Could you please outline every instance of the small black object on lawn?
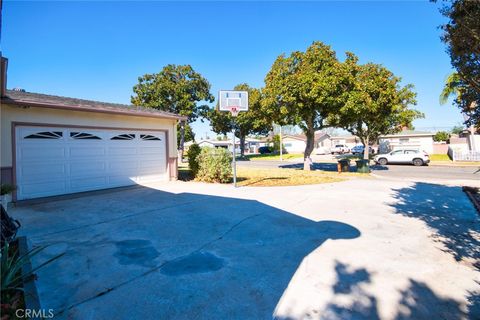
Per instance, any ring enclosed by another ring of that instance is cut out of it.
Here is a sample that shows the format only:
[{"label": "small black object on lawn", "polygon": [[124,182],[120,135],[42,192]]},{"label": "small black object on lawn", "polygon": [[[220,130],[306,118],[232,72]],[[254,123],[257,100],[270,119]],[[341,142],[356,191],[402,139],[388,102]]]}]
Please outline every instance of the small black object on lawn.
[{"label": "small black object on lawn", "polygon": [[345,172],[349,172],[350,170],[350,160],[348,159],[342,159],[338,161],[337,170],[338,168],[338,173]]},{"label": "small black object on lawn", "polygon": [[369,162],[369,160],[363,159],[359,160],[356,160],[357,170],[357,172],[362,173],[370,173]]}]

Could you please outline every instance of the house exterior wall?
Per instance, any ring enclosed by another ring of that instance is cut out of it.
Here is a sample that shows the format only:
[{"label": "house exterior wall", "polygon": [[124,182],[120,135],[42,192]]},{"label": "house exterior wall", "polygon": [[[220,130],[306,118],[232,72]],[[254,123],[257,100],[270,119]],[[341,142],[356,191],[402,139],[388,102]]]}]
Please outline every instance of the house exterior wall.
[{"label": "house exterior wall", "polygon": [[379,139],[379,153],[386,153],[393,150],[401,148],[406,148],[410,147],[422,150],[430,154],[432,154],[434,150],[433,147],[433,136],[395,136],[393,137],[383,137]]},{"label": "house exterior wall", "polygon": [[12,141],[13,123],[19,123],[26,124],[30,123],[38,125],[42,124],[47,125],[98,127],[107,128],[151,130],[164,130],[167,134],[167,143],[169,170],[173,179],[176,175],[177,156],[176,135],[176,120],[170,119],[164,119],[111,114],[97,113],[33,107],[23,108],[6,104],[2,104],[0,108],[1,140],[0,147],[1,155],[0,159],[1,165],[2,181],[7,182],[12,177],[13,159],[13,146]]},{"label": "house exterior wall", "polygon": [[281,140],[284,147],[284,149],[289,153],[301,153],[305,152],[306,142],[301,140],[289,138],[285,138]]}]

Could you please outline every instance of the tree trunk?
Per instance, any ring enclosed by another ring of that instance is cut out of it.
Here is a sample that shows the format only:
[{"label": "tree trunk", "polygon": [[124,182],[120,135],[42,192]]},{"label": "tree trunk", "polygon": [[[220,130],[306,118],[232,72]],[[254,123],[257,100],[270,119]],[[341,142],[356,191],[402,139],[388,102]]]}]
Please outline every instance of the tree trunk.
[{"label": "tree trunk", "polygon": [[179,154],[179,158],[180,162],[183,162],[184,147],[185,133],[185,122],[183,121],[181,121],[180,126],[180,137]]},{"label": "tree trunk", "polygon": [[309,171],[311,170],[311,166],[312,162],[310,156],[314,148],[314,140],[315,132],[313,128],[308,128],[305,133],[306,135],[306,147],[304,153],[304,170]]},{"label": "tree trunk", "polygon": [[240,138],[240,147],[241,155],[240,155],[242,159],[244,157],[245,149],[245,135],[241,134],[239,140]]},{"label": "tree trunk", "polygon": [[362,141],[364,144],[364,160],[369,160],[369,141],[368,137]]}]

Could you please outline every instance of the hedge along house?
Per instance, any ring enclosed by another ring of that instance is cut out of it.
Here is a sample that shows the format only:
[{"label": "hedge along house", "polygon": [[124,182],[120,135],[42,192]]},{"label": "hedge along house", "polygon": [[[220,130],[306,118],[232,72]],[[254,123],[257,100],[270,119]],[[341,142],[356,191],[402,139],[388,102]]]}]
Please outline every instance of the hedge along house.
[{"label": "hedge along house", "polygon": [[13,201],[132,185],[150,182],[177,179],[177,168],[176,128],[178,122],[186,119],[175,114],[148,108],[70,98],[6,89],[6,77],[7,59],[2,58],[1,110],[1,183],[14,184],[17,188],[13,195]]}]

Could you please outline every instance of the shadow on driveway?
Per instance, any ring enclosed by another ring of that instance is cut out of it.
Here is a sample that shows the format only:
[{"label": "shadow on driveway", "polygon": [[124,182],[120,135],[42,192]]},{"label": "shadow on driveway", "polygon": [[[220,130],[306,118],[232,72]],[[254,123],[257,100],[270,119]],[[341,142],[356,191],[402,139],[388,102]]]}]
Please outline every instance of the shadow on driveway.
[{"label": "shadow on driveway", "polygon": [[[360,236],[359,229],[337,221],[313,221],[257,201],[187,193],[174,194],[147,188],[138,189],[34,205],[13,212],[14,216],[20,219],[33,243],[45,245],[54,244],[66,252],[65,256],[39,271],[39,293],[44,307],[55,309],[56,319],[160,319],[270,319],[280,298],[303,259],[329,239],[352,239]],[[47,252],[38,258],[39,262],[55,252]]]},{"label": "shadow on driveway", "polygon": [[[316,310],[307,314],[301,315],[301,317],[279,316],[274,319],[279,320],[314,319],[335,320],[351,319],[364,320],[378,320],[382,319],[379,313],[378,299],[365,290],[365,285],[369,285],[372,281],[372,275],[366,268],[355,268],[349,265],[336,261],[335,265],[336,281],[332,288],[335,295],[332,302],[328,303],[322,310]],[[400,290],[400,299],[397,306],[393,320],[440,319],[458,320],[465,319],[467,315],[462,309],[460,303],[452,299],[439,296],[432,291],[426,284],[415,280],[409,279],[408,284],[405,289]],[[475,314],[471,313],[471,319],[475,319]],[[312,316],[312,314],[318,315],[318,317]]]}]

